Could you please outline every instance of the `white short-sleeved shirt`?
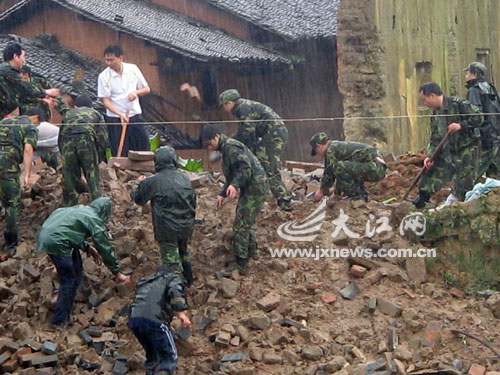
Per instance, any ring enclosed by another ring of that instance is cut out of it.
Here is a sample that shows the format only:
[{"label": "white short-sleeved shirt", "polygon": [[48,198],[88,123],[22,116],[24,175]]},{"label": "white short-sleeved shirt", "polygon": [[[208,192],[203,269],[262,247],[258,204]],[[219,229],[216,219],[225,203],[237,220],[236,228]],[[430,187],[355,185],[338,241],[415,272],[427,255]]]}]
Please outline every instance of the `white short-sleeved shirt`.
[{"label": "white short-sleeved shirt", "polygon": [[[138,67],[135,64],[123,63],[123,70],[121,76],[115,71],[108,67],[102,72],[100,74],[98,78],[98,97],[101,98],[109,97],[111,101],[117,108],[120,112],[125,113],[128,108],[130,117],[142,113],[138,97],[133,101],[128,101],[128,95],[134,91],[148,86],[148,85],[143,75]],[[114,117],[118,117],[117,115],[108,110],[107,111],[107,116]]]}]

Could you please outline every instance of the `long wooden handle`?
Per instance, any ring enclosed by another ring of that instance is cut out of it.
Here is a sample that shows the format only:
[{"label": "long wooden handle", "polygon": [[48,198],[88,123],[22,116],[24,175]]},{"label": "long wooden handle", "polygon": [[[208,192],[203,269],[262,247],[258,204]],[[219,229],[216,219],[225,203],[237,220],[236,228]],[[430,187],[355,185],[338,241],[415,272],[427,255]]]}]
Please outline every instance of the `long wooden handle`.
[{"label": "long wooden handle", "polygon": [[[410,192],[418,182],[423,174],[427,171],[427,169],[424,164],[424,167],[420,170],[419,174],[415,177],[410,186],[406,191],[403,197],[402,196],[402,201],[406,200]],[[446,133],[435,150],[433,154],[430,159],[431,162],[435,162],[434,161],[437,157],[448,140],[449,133]]]},{"label": "long wooden handle", "polygon": [[[128,124],[129,123],[122,123],[122,128],[121,135],[118,148],[117,157],[121,157],[122,155],[123,147],[127,130]],[[130,110],[128,108],[126,111],[126,117],[128,118]]]}]

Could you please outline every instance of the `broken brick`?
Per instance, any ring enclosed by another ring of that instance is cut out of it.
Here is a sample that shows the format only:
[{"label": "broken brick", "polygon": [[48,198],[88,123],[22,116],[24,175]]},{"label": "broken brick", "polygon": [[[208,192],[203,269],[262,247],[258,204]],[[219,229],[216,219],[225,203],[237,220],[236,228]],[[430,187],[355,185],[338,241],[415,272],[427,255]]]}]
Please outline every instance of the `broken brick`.
[{"label": "broken brick", "polygon": [[331,293],[325,293],[324,295],[323,293],[322,299],[321,297],[323,303],[328,304],[334,303],[336,300],[336,295],[335,295]]},{"label": "broken brick", "polygon": [[39,272],[34,268],[29,265],[24,265],[23,268],[23,274],[33,280],[38,280],[40,277],[40,272]]},{"label": "broken brick", "polygon": [[9,359],[10,359],[11,354],[9,352],[5,352],[0,355],[0,365],[7,361]]},{"label": "broken brick", "polygon": [[8,351],[11,353],[15,353],[18,349],[18,345],[14,342],[11,340],[7,339],[4,339],[0,340],[0,352],[3,352]]},{"label": "broken brick", "polygon": [[360,278],[364,277],[367,272],[367,270],[365,267],[355,264],[351,266],[350,273],[355,277]]},{"label": "broken brick", "polygon": [[2,373],[10,372],[14,372],[18,367],[19,366],[17,360],[15,359],[11,359],[5,362],[0,366],[0,371],[1,369]]},{"label": "broken brick", "polygon": [[49,355],[55,354],[57,350],[58,346],[57,344],[50,341],[45,341],[41,349],[42,352]]},{"label": "broken brick", "polygon": [[461,290],[453,287],[452,289],[451,287],[449,291],[452,296],[459,299],[464,297],[465,293]]},{"label": "broken brick", "polygon": [[231,339],[231,334],[227,332],[222,331],[218,333],[215,339],[215,345],[220,347],[224,348],[228,347],[229,344]]},{"label": "broken brick", "polygon": [[484,375],[486,371],[486,369],[484,366],[477,364],[472,364],[468,372],[469,375]]},{"label": "broken brick", "polygon": [[422,340],[422,344],[423,346],[432,347],[440,340],[441,328],[441,324],[436,321],[432,321],[427,324],[427,325],[424,337]]},{"label": "broken brick", "polygon": [[265,312],[269,312],[275,309],[279,306],[281,297],[276,293],[274,292],[271,292],[261,299],[257,301],[257,307]]}]

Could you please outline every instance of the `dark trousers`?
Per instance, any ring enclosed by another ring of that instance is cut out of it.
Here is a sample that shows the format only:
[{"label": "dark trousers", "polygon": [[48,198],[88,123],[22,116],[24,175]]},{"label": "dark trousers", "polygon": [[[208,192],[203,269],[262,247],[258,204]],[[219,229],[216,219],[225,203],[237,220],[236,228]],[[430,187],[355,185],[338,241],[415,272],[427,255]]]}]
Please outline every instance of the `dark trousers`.
[{"label": "dark trousers", "polygon": [[[149,151],[150,149],[148,133],[144,124],[133,124],[136,123],[143,123],[144,121],[142,115],[138,114],[130,118],[123,147],[122,156],[127,157],[129,150],[142,151]],[[110,125],[107,126],[112,155],[117,157],[117,153],[122,131],[122,126],[118,125]],[[121,123],[120,118],[106,116],[106,123]]]},{"label": "dark trousers", "polygon": [[144,349],[146,354],[145,368],[147,375],[173,375],[177,362],[177,353],[175,343],[171,332],[167,325],[145,318],[136,317],[130,319],[129,326]]},{"label": "dark trousers", "polygon": [[79,249],[74,249],[71,256],[65,256],[49,255],[56,267],[60,283],[56,305],[52,316],[51,323],[59,325],[69,321],[72,308],[78,286],[81,284],[83,275],[83,265]]}]

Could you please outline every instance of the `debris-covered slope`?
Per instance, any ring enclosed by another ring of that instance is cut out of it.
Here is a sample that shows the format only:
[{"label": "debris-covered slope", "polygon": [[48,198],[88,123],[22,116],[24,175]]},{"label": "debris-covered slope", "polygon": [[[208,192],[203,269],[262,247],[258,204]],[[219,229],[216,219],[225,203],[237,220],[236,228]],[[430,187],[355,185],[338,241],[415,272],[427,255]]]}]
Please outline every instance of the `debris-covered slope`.
[{"label": "debris-covered slope", "polygon": [[[291,242],[279,237],[277,230],[282,223],[305,218],[320,205],[309,200],[295,203],[296,211],[289,213],[280,212],[271,199],[265,205],[257,223],[260,251],[259,258],[250,262],[250,271],[246,276],[235,273],[229,278],[216,278],[215,273],[231,260],[231,231],[235,202],[227,202],[221,210],[214,209],[218,186],[208,178],[206,184],[198,188],[197,226],[189,248],[194,266],[195,282],[188,292],[193,327],[190,338],[181,330],[178,345],[180,356],[177,373],[182,374],[325,374],[352,375],[373,374],[386,375],[431,369],[425,373],[457,373],[470,371],[471,375],[482,375],[482,366],[489,371],[500,371],[498,360],[489,349],[470,338],[456,337],[450,330],[457,329],[477,335],[496,348],[500,348],[500,295],[471,297],[456,289],[448,289],[440,277],[427,274],[425,260],[413,258],[344,259],[340,258],[272,258],[269,249],[294,248],[420,248],[422,244],[414,244],[398,231],[400,223],[411,210],[409,203],[386,205],[374,202],[391,198],[393,185],[406,187],[410,179],[404,170],[394,168],[383,182],[368,187],[372,193],[372,202],[328,202],[317,238],[311,242]],[[17,258],[0,263],[0,361],[7,356],[12,368],[0,367],[5,372],[28,374],[29,366],[54,368],[54,362],[40,363],[22,359],[22,350],[40,353],[42,344],[48,341],[55,343],[58,367],[61,374],[117,373],[143,374],[144,352],[127,326],[127,307],[133,296],[133,287],[116,283],[108,270],[85,258],[84,266],[87,279],[78,294],[72,314],[72,324],[67,332],[49,330],[48,323],[57,287],[55,268],[46,256],[36,252],[34,238],[37,228],[61,200],[60,176],[53,169],[37,166],[41,178],[31,196],[23,199],[22,232]],[[128,193],[138,173],[102,167],[105,194],[111,197],[114,204],[110,230],[117,255],[124,270],[131,272],[135,281],[151,272],[161,260],[155,245],[148,206],[140,207],[131,202]],[[359,238],[352,238],[343,232],[333,236],[341,210],[348,217],[347,226]],[[382,216],[392,231],[373,232]],[[344,299],[340,292],[351,284],[353,299]],[[318,182],[307,182],[310,191],[318,186]],[[49,354],[37,354],[35,358],[46,358]],[[297,184],[293,175],[287,184]]]}]

